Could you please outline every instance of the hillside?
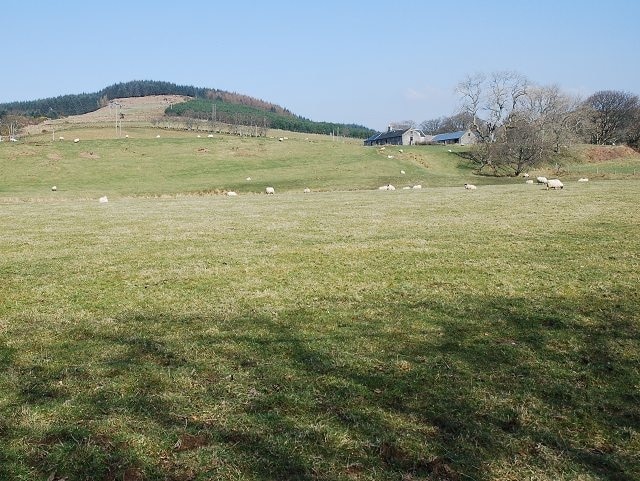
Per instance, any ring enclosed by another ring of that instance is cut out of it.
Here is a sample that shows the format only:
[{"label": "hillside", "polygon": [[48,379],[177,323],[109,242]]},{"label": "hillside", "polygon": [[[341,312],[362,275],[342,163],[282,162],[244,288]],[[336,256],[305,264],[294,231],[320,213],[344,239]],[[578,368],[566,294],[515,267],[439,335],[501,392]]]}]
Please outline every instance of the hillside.
[{"label": "hillside", "polygon": [[[19,127],[36,124],[48,119],[50,120],[92,113],[109,106],[116,99],[121,105],[127,99],[148,97],[179,98],[183,101],[190,100],[188,107],[173,110],[169,108],[175,103],[169,100],[165,102],[165,113],[171,116],[193,119],[218,121],[238,125],[282,129],[301,132],[327,134],[339,130],[342,135],[365,138],[374,131],[360,125],[320,122],[315,122],[293,114],[287,109],[275,104],[243,94],[215,89],[172,84],[168,82],[146,81],[132,81],[112,85],[97,92],[62,96],[51,98],[0,104],[0,128],[9,129],[8,124],[15,124]],[[104,110],[96,116],[114,119],[114,111],[109,116]],[[212,108],[214,104],[218,114],[215,114]],[[0,136],[8,133],[0,130]],[[90,117],[89,122],[97,119]]]}]

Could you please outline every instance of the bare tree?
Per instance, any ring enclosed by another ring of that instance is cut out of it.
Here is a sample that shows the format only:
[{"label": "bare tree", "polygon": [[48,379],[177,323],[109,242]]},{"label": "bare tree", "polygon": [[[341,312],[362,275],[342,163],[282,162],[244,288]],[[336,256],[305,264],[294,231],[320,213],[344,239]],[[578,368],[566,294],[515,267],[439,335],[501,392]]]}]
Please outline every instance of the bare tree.
[{"label": "bare tree", "polygon": [[633,128],[636,112],[640,106],[638,96],[627,92],[607,90],[597,92],[588,98],[584,103],[583,113],[584,117],[584,133],[588,136],[591,143],[601,145],[627,141],[628,132]]},{"label": "bare tree", "polygon": [[467,115],[471,123],[470,127],[475,133],[479,141],[478,145],[471,151],[470,155],[480,171],[487,167],[497,174],[500,166],[496,163],[499,159],[498,152],[504,150],[497,147],[496,142],[507,142],[507,129],[515,127],[515,122],[521,122],[520,117],[515,114],[523,103],[528,87],[528,80],[519,73],[506,71],[493,73],[488,76],[481,74],[471,75],[457,85],[456,90],[462,101],[462,107],[461,112]]}]

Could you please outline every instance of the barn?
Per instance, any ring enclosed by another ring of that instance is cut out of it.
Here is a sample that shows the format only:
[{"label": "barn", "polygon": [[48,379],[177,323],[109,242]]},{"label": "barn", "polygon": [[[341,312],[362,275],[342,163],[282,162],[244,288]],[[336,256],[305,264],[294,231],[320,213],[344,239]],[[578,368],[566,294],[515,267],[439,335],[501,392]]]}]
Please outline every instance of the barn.
[{"label": "barn", "polygon": [[439,134],[434,136],[431,140],[432,143],[446,144],[455,144],[464,145],[473,144],[477,142],[477,138],[475,134],[469,130],[464,131],[459,131]]}]

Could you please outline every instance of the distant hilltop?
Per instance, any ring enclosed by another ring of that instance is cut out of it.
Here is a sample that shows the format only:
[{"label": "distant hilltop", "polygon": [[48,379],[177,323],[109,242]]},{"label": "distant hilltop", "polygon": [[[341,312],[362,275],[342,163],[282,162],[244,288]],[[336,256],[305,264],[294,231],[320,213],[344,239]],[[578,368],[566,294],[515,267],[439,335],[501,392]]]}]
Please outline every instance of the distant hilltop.
[{"label": "distant hilltop", "polygon": [[93,112],[108,105],[112,101],[117,99],[164,95],[185,97],[187,101],[169,105],[165,111],[166,115],[186,118],[209,119],[221,122],[235,123],[308,133],[331,134],[360,138],[366,138],[373,134],[373,130],[360,125],[325,122],[316,122],[294,114],[284,107],[246,95],[222,90],[181,85],[161,81],[138,80],[111,85],[97,92],[67,95],[37,100],[12,102],[0,104],[0,119],[11,117],[11,121],[22,126],[35,123],[48,119],[54,119]]}]

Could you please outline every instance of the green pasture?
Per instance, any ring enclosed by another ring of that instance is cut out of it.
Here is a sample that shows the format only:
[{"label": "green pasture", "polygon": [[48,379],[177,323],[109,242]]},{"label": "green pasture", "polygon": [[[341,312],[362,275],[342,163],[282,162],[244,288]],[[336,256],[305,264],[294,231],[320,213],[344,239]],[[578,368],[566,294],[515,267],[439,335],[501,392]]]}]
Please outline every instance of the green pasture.
[{"label": "green pasture", "polygon": [[[445,148],[385,152],[319,138],[255,139],[185,135],[156,139],[155,134],[126,139],[0,144],[0,479],[25,481],[136,480],[537,480],[630,481],[640,478],[640,223],[637,218],[640,183],[635,178],[578,183],[566,178],[565,189],[551,192],[515,179],[476,178]],[[377,191],[377,185],[422,183],[422,190]],[[472,193],[461,188],[469,180],[480,186]],[[265,185],[275,185],[276,196],[262,194]],[[236,189],[238,198],[212,194]],[[110,202],[101,205],[95,196],[107,194]]]}]

